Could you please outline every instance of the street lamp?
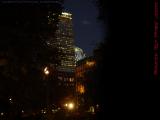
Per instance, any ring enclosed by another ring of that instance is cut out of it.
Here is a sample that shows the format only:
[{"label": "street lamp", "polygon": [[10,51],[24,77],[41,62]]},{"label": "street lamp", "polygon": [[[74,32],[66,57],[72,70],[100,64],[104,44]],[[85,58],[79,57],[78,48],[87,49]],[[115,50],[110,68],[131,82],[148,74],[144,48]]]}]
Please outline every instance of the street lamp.
[{"label": "street lamp", "polygon": [[13,100],[11,96],[8,100],[9,100],[9,103],[13,103]]},{"label": "street lamp", "polygon": [[46,66],[43,70],[45,83],[46,95],[46,111],[42,111],[45,113],[46,113],[48,109],[49,99],[49,90],[48,83],[50,72],[49,67]]},{"label": "street lamp", "polygon": [[76,107],[75,106],[73,102],[68,102],[70,103],[66,103],[65,106],[68,110],[72,110]]},{"label": "street lamp", "polygon": [[50,71],[49,72],[48,67],[45,67],[44,69],[44,73],[45,75],[49,75]]},{"label": "street lamp", "polygon": [[73,103],[69,103],[68,106],[69,111],[70,110],[74,109],[74,104]]}]

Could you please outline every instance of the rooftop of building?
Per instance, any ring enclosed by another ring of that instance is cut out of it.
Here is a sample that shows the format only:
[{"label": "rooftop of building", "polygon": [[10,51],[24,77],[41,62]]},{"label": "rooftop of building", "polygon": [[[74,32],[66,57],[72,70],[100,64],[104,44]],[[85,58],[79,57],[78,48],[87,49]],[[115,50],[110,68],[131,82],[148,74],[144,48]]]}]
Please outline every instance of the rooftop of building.
[{"label": "rooftop of building", "polygon": [[60,16],[59,14],[60,17],[72,19],[72,14],[68,12],[62,12]]}]

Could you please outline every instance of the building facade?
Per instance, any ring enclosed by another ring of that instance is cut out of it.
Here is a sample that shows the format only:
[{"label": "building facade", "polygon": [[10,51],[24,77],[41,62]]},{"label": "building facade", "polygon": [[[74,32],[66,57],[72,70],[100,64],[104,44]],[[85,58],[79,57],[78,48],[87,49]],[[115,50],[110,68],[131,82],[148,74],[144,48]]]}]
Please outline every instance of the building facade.
[{"label": "building facade", "polygon": [[87,105],[91,105],[93,103],[92,96],[94,93],[94,79],[93,72],[95,68],[96,64],[96,62],[94,58],[92,57],[87,57],[77,62],[76,67],[75,73],[76,85],[77,102],[80,106],[84,106],[81,108],[87,107]]}]

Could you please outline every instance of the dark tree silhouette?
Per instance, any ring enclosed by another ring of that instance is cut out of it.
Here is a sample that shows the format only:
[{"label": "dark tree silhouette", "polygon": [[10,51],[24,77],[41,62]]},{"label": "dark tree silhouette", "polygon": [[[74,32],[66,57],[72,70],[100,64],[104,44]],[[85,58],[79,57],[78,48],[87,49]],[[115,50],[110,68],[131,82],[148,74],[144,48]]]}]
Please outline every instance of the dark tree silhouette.
[{"label": "dark tree silhouette", "polygon": [[154,44],[150,41],[151,37],[146,34],[153,34],[148,32],[152,27],[148,24],[152,22],[148,15],[152,15],[153,10],[151,7],[153,4],[153,2],[145,1],[132,1],[128,2],[124,1],[104,0],[96,0],[99,11],[99,15],[98,19],[102,21],[106,30],[104,41],[95,51],[95,57],[97,60],[97,68],[99,79],[98,77],[99,83],[99,96],[103,109],[104,114],[101,114],[105,119],[109,117],[114,117],[118,116],[118,118],[123,117],[127,114],[134,115],[135,116],[142,115],[140,112],[141,110],[149,113],[150,109],[145,106],[147,100],[149,103],[149,100],[146,94],[148,90],[146,86],[150,84],[147,83],[148,80],[153,80],[151,68],[149,71],[149,67],[151,67],[152,61],[148,56],[152,57],[152,53],[148,53],[153,51],[149,48]]}]

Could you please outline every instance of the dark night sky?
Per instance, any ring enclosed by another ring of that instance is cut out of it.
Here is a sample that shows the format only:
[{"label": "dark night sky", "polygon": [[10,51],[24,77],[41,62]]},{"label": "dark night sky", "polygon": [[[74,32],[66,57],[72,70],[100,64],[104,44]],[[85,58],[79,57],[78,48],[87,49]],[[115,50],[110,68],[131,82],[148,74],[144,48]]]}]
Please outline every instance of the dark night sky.
[{"label": "dark night sky", "polygon": [[100,21],[99,22],[97,18],[98,14],[98,10],[96,6],[91,0],[65,0],[64,6],[66,10],[67,11],[72,13],[73,21],[73,27],[74,33],[75,45],[83,49],[83,50],[86,54],[87,55],[92,55],[92,52],[93,50],[96,46],[96,44],[103,40],[102,29]]}]

